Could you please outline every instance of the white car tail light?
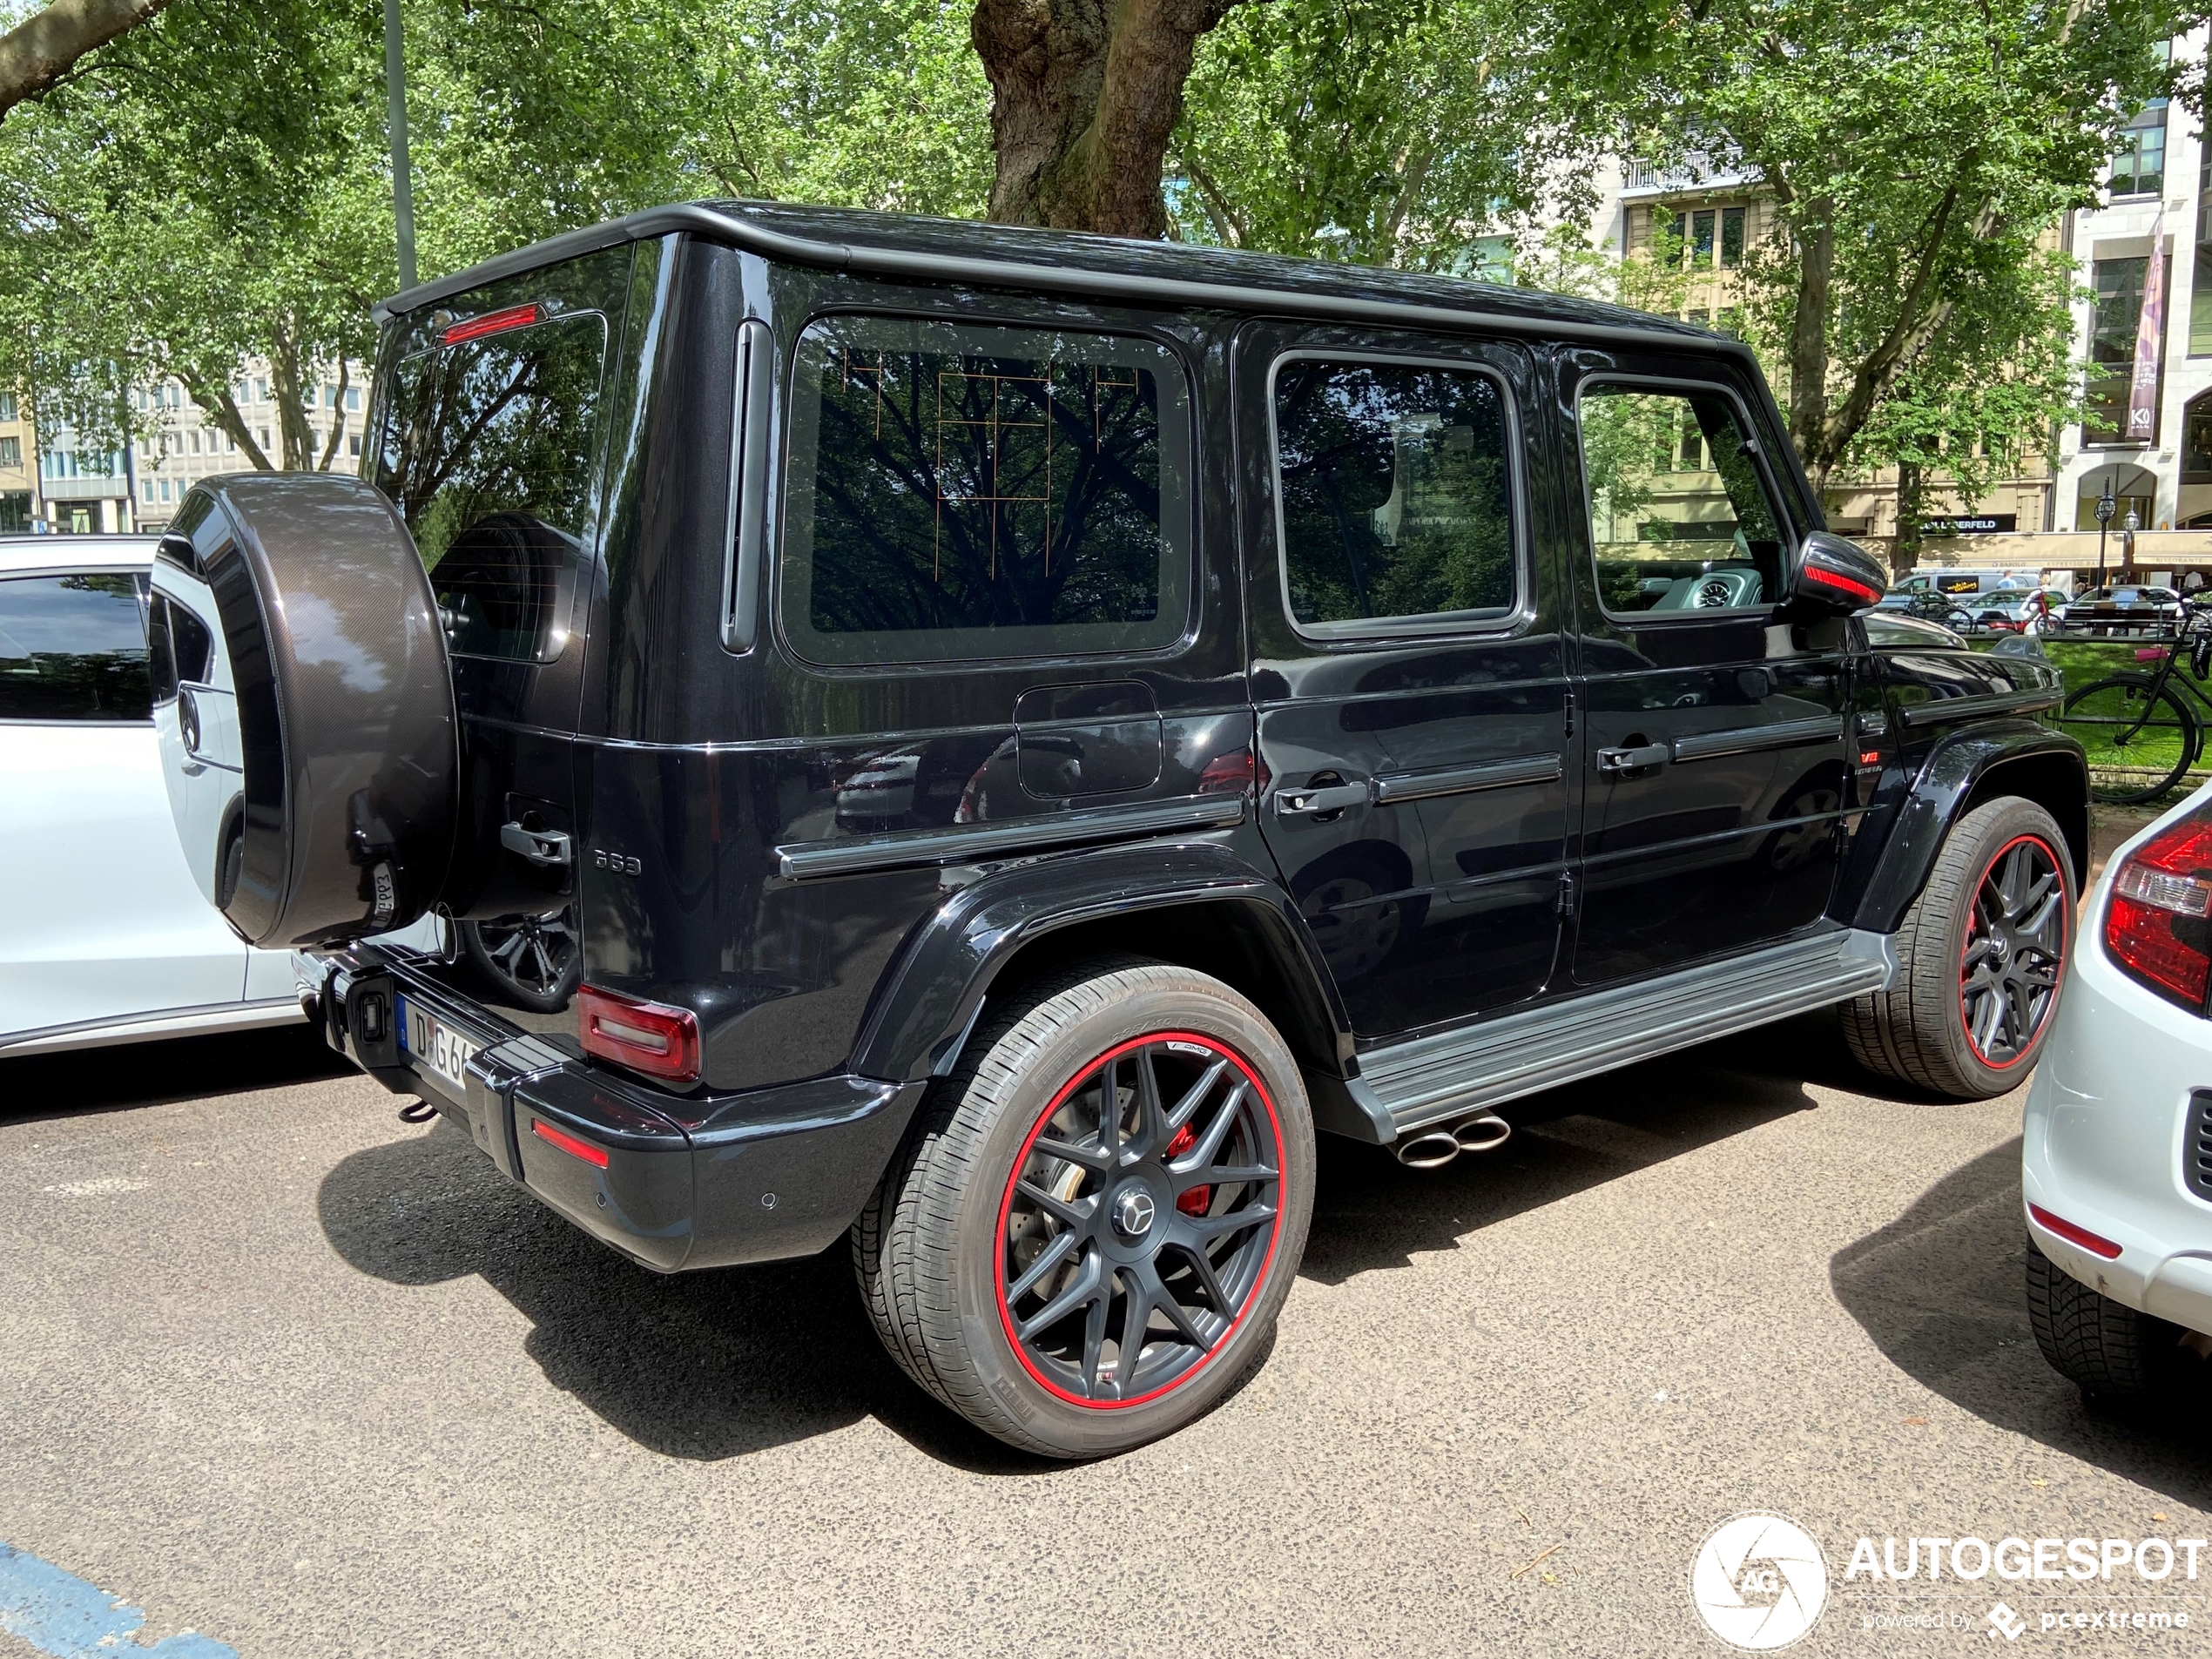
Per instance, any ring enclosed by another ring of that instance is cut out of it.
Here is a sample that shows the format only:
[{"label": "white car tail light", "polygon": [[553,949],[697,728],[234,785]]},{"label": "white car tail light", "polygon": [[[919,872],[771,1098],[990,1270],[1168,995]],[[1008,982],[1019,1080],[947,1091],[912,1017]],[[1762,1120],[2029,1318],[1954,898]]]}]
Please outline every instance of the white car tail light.
[{"label": "white car tail light", "polygon": [[2105,925],[2105,949],[2124,973],[2168,999],[2201,1014],[2212,982],[2212,821],[2194,814],[2169,825],[2128,855],[2114,880]]}]

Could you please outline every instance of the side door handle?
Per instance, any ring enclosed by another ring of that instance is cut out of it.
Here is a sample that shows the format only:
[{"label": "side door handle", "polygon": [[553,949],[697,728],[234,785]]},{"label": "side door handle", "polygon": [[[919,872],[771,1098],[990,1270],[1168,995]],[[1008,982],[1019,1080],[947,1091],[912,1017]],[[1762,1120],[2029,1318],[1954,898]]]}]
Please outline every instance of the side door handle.
[{"label": "side door handle", "polygon": [[1611,777],[1638,770],[1662,765],[1669,759],[1669,747],[1662,743],[1629,748],[1600,748],[1596,753],[1596,768],[1602,775]]},{"label": "side door handle", "polygon": [[501,826],[500,845],[532,864],[546,867],[567,867],[571,861],[570,837],[563,832],[527,829],[521,822],[509,822]]},{"label": "side door handle", "polygon": [[1373,798],[1373,786],[1369,780],[1314,787],[1280,789],[1273,795],[1276,814],[1281,818],[1320,815],[1369,804]]}]

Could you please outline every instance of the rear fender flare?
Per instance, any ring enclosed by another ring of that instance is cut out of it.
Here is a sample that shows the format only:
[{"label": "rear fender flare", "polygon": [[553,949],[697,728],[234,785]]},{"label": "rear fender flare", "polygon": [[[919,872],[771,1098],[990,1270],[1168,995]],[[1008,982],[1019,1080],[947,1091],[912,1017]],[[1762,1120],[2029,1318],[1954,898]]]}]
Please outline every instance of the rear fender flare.
[{"label": "rear fender flare", "polygon": [[1122,847],[1035,860],[1001,867],[954,893],[918,925],[880,981],[855,1044],[849,1069],[859,1075],[896,1082],[914,1081],[949,1072],[981,1013],[987,993],[1010,961],[1036,941],[1069,927],[1173,907],[1234,906],[1263,941],[1306,1029],[1285,1031],[1285,1041],[1314,1069],[1342,1075],[1353,1069],[1351,1023],[1304,919],[1280,883],[1223,846],[1195,844]]},{"label": "rear fender flare", "polygon": [[[1946,837],[1972,801],[1993,793],[2020,793],[2047,806],[2068,838],[2078,890],[2087,883],[2087,765],[2080,745],[2070,736],[2029,719],[2015,718],[1985,722],[1947,734],[1934,745],[1890,819],[1888,830],[1868,865],[1846,873],[1845,894],[1856,895],[1845,918],[1856,927],[1885,934],[1896,932],[1924,887]],[[2018,790],[2004,786],[2008,773],[2021,780]]]}]

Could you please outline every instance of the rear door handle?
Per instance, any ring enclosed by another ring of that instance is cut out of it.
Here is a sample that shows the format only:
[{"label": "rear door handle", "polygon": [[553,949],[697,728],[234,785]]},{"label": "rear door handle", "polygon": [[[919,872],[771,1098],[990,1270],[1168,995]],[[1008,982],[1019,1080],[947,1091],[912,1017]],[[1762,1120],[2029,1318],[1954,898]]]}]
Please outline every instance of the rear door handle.
[{"label": "rear door handle", "polygon": [[567,867],[571,861],[571,840],[566,833],[529,829],[519,822],[509,822],[501,826],[500,836],[501,846],[535,865],[547,867]]},{"label": "rear door handle", "polygon": [[1362,781],[1317,787],[1278,790],[1273,799],[1277,815],[1283,818],[1318,815],[1368,804],[1374,796],[1371,782]]},{"label": "rear door handle", "polygon": [[1596,766],[1602,775],[1615,776],[1630,772],[1664,765],[1669,758],[1669,748],[1663,743],[1629,748],[1600,748],[1596,754]]}]

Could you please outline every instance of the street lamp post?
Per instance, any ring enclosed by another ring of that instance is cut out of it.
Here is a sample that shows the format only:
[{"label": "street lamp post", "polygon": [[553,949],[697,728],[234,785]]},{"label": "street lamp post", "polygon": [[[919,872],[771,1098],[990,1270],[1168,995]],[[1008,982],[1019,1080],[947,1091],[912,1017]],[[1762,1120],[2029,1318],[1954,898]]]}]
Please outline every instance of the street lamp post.
[{"label": "street lamp post", "polygon": [[2116,510],[2116,502],[2113,490],[2113,482],[2108,475],[2103,492],[2095,504],[2094,516],[2100,526],[2100,538],[2096,587],[2105,586],[2106,567],[2106,539],[2109,523]]},{"label": "street lamp post", "polygon": [[392,161],[399,286],[401,292],[415,287],[417,280],[404,86],[403,37],[399,0],[384,0],[385,57],[388,89],[388,133]]},{"label": "street lamp post", "polygon": [[2135,532],[2141,527],[2139,513],[2131,509],[2123,522],[2122,566],[2122,581],[2133,580]]}]

